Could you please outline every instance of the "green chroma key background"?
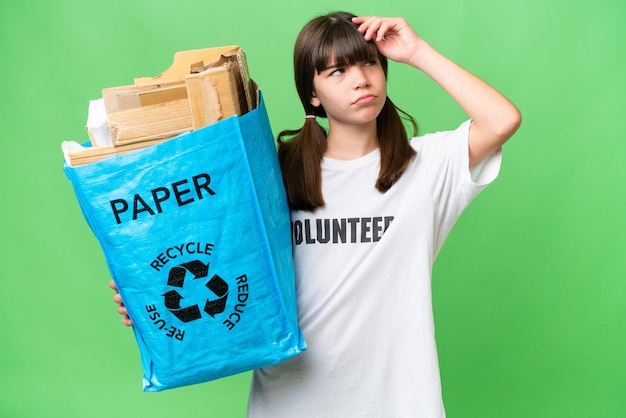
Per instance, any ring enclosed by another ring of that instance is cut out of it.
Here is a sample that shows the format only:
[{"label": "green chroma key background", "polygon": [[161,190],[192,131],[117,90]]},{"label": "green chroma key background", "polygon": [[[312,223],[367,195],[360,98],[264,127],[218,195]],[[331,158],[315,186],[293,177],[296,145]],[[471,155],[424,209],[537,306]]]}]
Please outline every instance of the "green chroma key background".
[{"label": "green chroma key background", "polygon": [[[493,0],[389,1],[381,3],[370,0],[295,2],[290,0],[222,2],[190,1],[179,4],[157,0],[92,2],[35,0],[31,2],[3,2],[0,6],[1,99],[0,152],[0,276],[2,284],[0,355],[0,417],[143,417],[200,416],[225,418],[244,417],[250,373],[157,394],[141,392],[141,365],[131,331],[121,325],[107,285],[109,277],[99,245],[84,221],[71,187],[62,170],[61,140],[84,141],[88,101],[100,97],[102,88],[130,84],[137,76],[155,76],[168,67],[175,51],[238,44],[246,51],[252,76],[262,87],[274,132],[301,126],[304,117],[292,81],[291,52],[298,30],[312,16],[339,8],[361,14],[402,15],[436,48],[500,89],[521,108],[525,122],[515,138],[506,145],[501,177],[469,207],[444,246],[436,265],[433,289],[444,397],[450,418],[626,417],[626,256],[624,141],[626,3],[614,0],[501,2]],[[422,133],[454,128],[465,118],[461,110],[431,80],[411,69],[392,63],[388,91],[397,104],[417,117]]]}]

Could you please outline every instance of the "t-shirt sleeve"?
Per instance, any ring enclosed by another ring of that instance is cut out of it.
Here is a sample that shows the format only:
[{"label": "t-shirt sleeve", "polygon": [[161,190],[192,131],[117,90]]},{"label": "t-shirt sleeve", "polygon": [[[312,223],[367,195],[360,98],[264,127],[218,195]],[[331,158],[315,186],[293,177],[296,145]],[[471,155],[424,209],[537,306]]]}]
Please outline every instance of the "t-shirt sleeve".
[{"label": "t-shirt sleeve", "polygon": [[480,192],[497,178],[500,169],[502,157],[501,149],[497,150],[474,167],[469,168],[469,129],[472,123],[469,119],[463,123],[455,130],[429,134],[412,139],[412,146],[418,151],[418,159],[422,159],[422,165],[426,169],[420,172],[423,182],[426,173],[432,182],[432,194],[436,204],[436,220],[438,227],[435,239],[436,250],[438,251],[452,227],[463,211]]}]

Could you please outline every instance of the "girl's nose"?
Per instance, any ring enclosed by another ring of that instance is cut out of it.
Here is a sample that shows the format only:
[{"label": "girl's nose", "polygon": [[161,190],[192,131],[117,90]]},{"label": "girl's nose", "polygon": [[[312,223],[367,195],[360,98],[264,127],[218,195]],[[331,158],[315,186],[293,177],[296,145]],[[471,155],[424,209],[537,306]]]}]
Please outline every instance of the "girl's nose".
[{"label": "girl's nose", "polygon": [[361,66],[355,65],[353,66],[352,67],[354,88],[361,88],[369,86],[369,80],[364,70]]}]

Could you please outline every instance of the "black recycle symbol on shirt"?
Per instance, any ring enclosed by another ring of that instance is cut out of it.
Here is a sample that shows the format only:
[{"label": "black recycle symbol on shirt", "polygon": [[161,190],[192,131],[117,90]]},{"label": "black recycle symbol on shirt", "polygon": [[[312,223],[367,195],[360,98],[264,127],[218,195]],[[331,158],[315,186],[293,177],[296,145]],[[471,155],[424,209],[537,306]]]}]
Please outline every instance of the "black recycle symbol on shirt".
[{"label": "black recycle symbol on shirt", "polygon": [[[174,267],[169,271],[168,282],[168,286],[176,287],[180,289],[184,287],[185,279],[198,280],[207,277],[209,264],[205,264],[198,260],[194,260]],[[224,311],[228,295],[228,285],[221,277],[216,274],[204,285],[218,298],[212,300],[206,299],[203,310],[212,317]],[[201,318],[202,314],[197,304],[181,308],[180,304],[181,300],[186,299],[176,290],[171,290],[163,294],[166,308],[181,321],[188,322]]]}]

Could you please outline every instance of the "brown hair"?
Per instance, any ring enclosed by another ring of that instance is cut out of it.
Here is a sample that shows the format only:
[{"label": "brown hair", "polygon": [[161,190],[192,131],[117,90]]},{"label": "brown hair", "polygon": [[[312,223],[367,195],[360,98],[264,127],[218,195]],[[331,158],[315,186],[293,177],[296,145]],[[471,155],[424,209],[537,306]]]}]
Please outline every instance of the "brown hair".
[{"label": "brown hair", "polygon": [[[329,56],[334,58],[333,64],[344,66],[370,60],[377,57],[387,78],[387,58],[379,53],[373,41],[366,42],[351,19],[356,16],[342,11],[315,18],[306,24],[297,38],[294,50],[294,73],[297,92],[307,115],[327,116],[322,106],[314,107],[310,102],[313,92],[313,80],[315,72],[319,73],[327,67]],[[282,131],[278,137],[279,146],[278,154],[289,203],[293,209],[312,210],[325,204],[322,194],[321,163],[326,147],[326,131],[315,119],[307,118],[302,128]],[[399,178],[416,153],[409,143],[407,134],[400,114],[413,126],[413,135],[417,135],[417,125],[412,117],[399,109],[388,98],[377,118],[377,129],[381,158],[380,172],[375,186],[382,193],[387,192]]]}]

